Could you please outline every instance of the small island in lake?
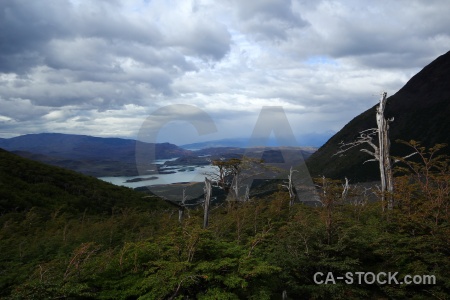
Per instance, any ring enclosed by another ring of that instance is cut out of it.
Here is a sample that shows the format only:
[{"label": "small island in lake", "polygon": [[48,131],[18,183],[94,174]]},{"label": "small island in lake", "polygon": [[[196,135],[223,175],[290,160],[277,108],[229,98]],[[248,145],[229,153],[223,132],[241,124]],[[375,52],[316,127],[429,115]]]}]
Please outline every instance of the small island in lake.
[{"label": "small island in lake", "polygon": [[158,179],[158,177],[156,176],[151,176],[153,177],[142,178],[138,178],[130,179],[125,181],[126,183],[139,182],[143,181],[154,180]]}]

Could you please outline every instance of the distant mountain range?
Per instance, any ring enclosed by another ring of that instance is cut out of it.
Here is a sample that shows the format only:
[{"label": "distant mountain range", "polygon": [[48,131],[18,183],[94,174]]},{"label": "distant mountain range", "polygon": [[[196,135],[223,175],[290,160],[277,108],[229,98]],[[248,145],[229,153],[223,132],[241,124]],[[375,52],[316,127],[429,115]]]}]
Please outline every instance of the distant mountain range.
[{"label": "distant mountain range", "polygon": [[[7,139],[0,139],[0,147],[26,158],[76,171],[80,173],[97,177],[110,176],[133,176],[138,175],[135,158],[136,140],[116,138],[104,138],[81,135],[54,133],[43,133],[41,134],[30,134]],[[192,148],[205,148],[194,151],[182,148],[170,143],[155,143],[155,159],[167,159],[181,157],[188,157],[183,161],[192,162],[198,156],[225,157],[239,157],[243,155],[262,158],[267,162],[278,162],[281,150],[276,151],[268,145],[268,151],[264,152],[265,147],[245,148],[244,140],[231,139],[223,143],[239,145],[235,147],[216,147],[221,143],[207,142]],[[291,162],[300,163],[317,149],[313,147],[288,147],[282,151]]]},{"label": "distant mountain range", "polygon": [[[202,142],[187,144],[179,146],[184,149],[193,150],[204,149],[209,148],[226,147],[230,147],[247,148],[251,138],[231,138],[229,139],[224,139]],[[313,133],[301,135],[297,139],[299,147],[316,148],[321,146],[336,132],[330,131],[320,133]],[[276,139],[270,138],[266,145],[260,145],[258,146],[276,147],[285,145],[278,145]]]},{"label": "distant mountain range", "polygon": [[[116,176],[137,175],[135,157],[136,141],[131,139],[111,138],[102,138],[83,135],[78,135],[54,133],[44,133],[40,134],[30,134],[7,139],[0,139],[0,148],[14,152],[24,157],[73,170],[82,173],[94,176]],[[192,152],[169,143],[159,143],[155,145],[155,155],[156,159],[167,159],[190,154]]]},{"label": "distant mountain range", "polygon": [[[6,150],[22,151],[26,151],[38,154],[48,155],[62,157],[67,157],[73,159],[103,159],[125,161],[134,161],[134,154],[136,146],[136,141],[131,139],[111,138],[102,138],[83,135],[79,135],[55,133],[42,133],[40,134],[29,134],[7,139],[0,140],[0,147]],[[172,158],[190,153],[190,152],[175,145],[168,143],[156,143],[156,159]]]},{"label": "distant mountain range", "polygon": [[[407,82],[405,86],[396,93],[388,98],[385,113],[386,117],[394,117],[394,121],[390,125],[391,154],[400,156],[410,151],[395,141],[399,139],[408,141],[413,139],[428,147],[432,146],[437,143],[445,143],[450,145],[450,54],[449,51],[429,64]],[[356,139],[360,131],[376,127],[375,111],[377,104],[352,120],[306,161],[312,175],[323,175],[334,178],[342,178],[346,176],[351,179],[359,181],[379,179],[379,172],[377,163],[362,163],[371,156],[360,151],[360,147],[348,152],[344,157],[332,156],[338,151],[340,142],[350,142]],[[446,147],[444,152],[450,155],[450,147]]]},{"label": "distant mountain range", "polygon": [[182,145],[180,147],[185,149],[192,150],[196,150],[210,148],[227,147],[244,148],[246,147],[248,143],[248,139],[242,138],[238,138],[234,139],[223,139],[210,141],[194,143]]}]

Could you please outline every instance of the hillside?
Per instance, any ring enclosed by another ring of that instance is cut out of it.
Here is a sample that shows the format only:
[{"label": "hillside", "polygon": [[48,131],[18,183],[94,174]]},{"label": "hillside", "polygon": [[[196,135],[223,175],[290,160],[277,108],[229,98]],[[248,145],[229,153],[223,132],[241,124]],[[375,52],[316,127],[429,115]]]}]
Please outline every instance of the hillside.
[{"label": "hillside", "polygon": [[[41,134],[30,134],[7,139],[0,140],[0,147],[9,151],[15,151],[22,156],[49,164],[66,168],[88,175],[96,176],[137,175],[135,157],[136,141],[131,139],[109,138],[102,138],[82,135],[78,135],[54,133],[43,133]],[[157,159],[171,158],[189,154],[190,151],[180,148],[175,145],[168,143],[159,143],[155,145],[156,152],[155,155]]]},{"label": "hillside", "polygon": [[[0,149],[0,299],[280,299],[287,294],[290,299],[429,299],[431,294],[437,299],[447,299],[450,292],[450,266],[448,262],[450,237],[448,196],[438,204],[434,197],[446,192],[444,183],[449,181],[448,171],[433,178],[432,190],[423,190],[419,183],[406,177],[394,196],[399,205],[388,214],[380,209],[380,202],[369,202],[364,189],[352,189],[347,202],[342,199],[343,189],[341,182],[317,182],[324,206],[289,205],[289,193],[277,184],[277,192],[262,193],[250,201],[215,205],[211,206],[207,228],[203,228],[203,208],[188,206],[180,223],[178,207],[165,205],[164,209],[152,209],[163,205],[127,189],[118,187],[72,172],[30,161]],[[385,275],[375,284],[370,278],[358,280],[357,274],[381,274],[379,270],[397,274],[391,283]],[[402,284],[405,274],[418,274],[421,284]],[[336,278],[323,285],[327,272]],[[352,281],[338,280],[339,275]],[[186,191],[188,197],[192,190],[190,186]],[[213,191],[214,198],[219,195]]]},{"label": "hillside", "polygon": [[51,210],[59,209],[66,212],[110,213],[114,207],[119,208],[123,207],[133,208],[152,209],[160,205],[165,205],[159,202],[143,200],[144,194],[136,192],[131,189],[116,186],[97,179],[57,167],[47,165],[27,159],[0,149],[0,215],[10,212],[19,212],[26,211],[34,207]]},{"label": "hillside", "polygon": [[[448,132],[450,125],[450,52],[447,52],[428,65],[413,77],[396,93],[388,98],[385,114],[389,118],[394,117],[394,122],[390,124],[391,154],[399,156],[405,154],[407,150],[395,141],[399,139],[408,141],[412,139],[419,141],[426,146],[431,146],[437,143],[443,143],[450,144],[450,136]],[[361,181],[378,179],[379,174],[376,162],[363,164],[364,161],[370,158],[367,154],[360,152],[358,148],[350,151],[343,157],[333,156],[338,150],[340,141],[349,142],[354,140],[362,130],[376,127],[375,110],[376,105],[352,120],[306,161],[312,176],[323,175],[334,178],[342,178],[346,176],[355,181]],[[447,147],[445,151],[449,155],[450,149]]]}]

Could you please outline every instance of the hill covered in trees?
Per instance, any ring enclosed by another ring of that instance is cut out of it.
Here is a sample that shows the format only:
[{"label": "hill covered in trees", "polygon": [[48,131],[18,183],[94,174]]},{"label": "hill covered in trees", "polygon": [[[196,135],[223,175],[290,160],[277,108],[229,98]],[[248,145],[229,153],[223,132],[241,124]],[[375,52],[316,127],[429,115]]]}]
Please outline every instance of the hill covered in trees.
[{"label": "hill covered in trees", "polygon": [[86,212],[92,214],[110,213],[115,208],[134,208],[151,209],[161,205],[162,201],[150,201],[143,199],[144,194],[136,192],[131,189],[113,185],[100,180],[58,167],[51,166],[27,159],[0,149],[0,214],[26,212],[33,208],[38,208],[44,210],[58,210],[73,213]]},{"label": "hill covered in trees", "polygon": [[[345,194],[341,183],[324,178],[316,179],[321,206],[313,207],[299,204],[289,205],[290,198],[285,188],[280,186],[278,192],[243,202],[225,203],[211,207],[208,227],[203,229],[203,207],[186,208],[184,220],[178,221],[178,208],[167,205],[154,197],[147,198],[129,189],[117,187],[73,172],[27,160],[0,150],[0,298],[9,299],[281,299],[283,295],[293,299],[386,299],[390,298],[447,299],[450,292],[449,164],[444,156],[428,161],[430,155],[425,148],[423,155],[426,164],[411,164],[410,171],[403,169],[404,177],[396,177],[395,206],[392,211],[383,210],[383,203],[368,201],[369,194],[377,191],[353,186]],[[408,274],[417,284],[400,284]],[[381,276],[379,282],[371,279],[382,272],[396,276]]]},{"label": "hill covered in trees", "polygon": [[[396,93],[388,98],[384,116],[395,119],[390,125],[391,155],[396,156],[406,155],[407,151],[401,144],[395,142],[399,139],[406,141],[414,140],[421,141],[422,145],[430,147],[438,143],[450,144],[450,137],[448,133],[450,126],[450,51],[432,62],[413,77]],[[334,178],[342,178],[347,177],[354,181],[377,180],[379,173],[377,163],[362,163],[372,157],[360,151],[361,147],[353,149],[343,157],[333,156],[339,149],[340,142],[348,143],[356,139],[361,131],[376,127],[375,113],[376,105],[353,119],[307,160],[308,167],[312,175],[323,175]],[[450,149],[445,149],[446,153],[450,155]]]}]

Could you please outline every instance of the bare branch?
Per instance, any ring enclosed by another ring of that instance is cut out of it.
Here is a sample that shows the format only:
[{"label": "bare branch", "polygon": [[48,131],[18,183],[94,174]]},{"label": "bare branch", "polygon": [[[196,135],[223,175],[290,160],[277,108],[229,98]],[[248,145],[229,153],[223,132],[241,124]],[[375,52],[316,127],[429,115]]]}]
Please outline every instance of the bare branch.
[{"label": "bare branch", "polygon": [[[366,144],[370,145],[374,150],[374,154],[378,152],[378,147],[373,143],[373,139],[377,134],[377,129],[375,128],[365,130],[361,131],[355,141],[347,143],[342,142],[341,140],[340,146],[340,150],[333,155],[338,155],[343,156],[343,154],[353,148],[357,147],[361,145]],[[365,152],[368,151],[367,149]],[[362,151],[366,149],[361,150]]]},{"label": "bare branch", "polygon": [[403,157],[394,160],[394,163],[398,163],[397,162],[405,160],[419,153],[416,151],[412,153]]},{"label": "bare branch", "polygon": [[376,158],[372,159],[370,159],[363,162],[363,164],[367,163],[368,162],[376,162],[380,160]]},{"label": "bare branch", "polygon": [[[379,158],[377,153],[369,151],[370,150],[364,149],[362,149],[359,151],[367,153],[374,157],[374,160],[378,160]],[[370,161],[372,161],[371,159]]]}]

